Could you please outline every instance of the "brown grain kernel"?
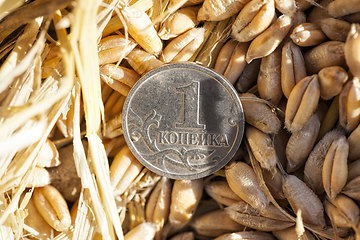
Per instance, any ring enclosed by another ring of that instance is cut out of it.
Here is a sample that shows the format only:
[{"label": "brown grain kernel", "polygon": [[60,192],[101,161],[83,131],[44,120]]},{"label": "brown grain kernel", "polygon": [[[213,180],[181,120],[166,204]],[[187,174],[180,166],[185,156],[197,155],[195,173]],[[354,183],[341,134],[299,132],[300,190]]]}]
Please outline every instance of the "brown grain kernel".
[{"label": "brown grain kernel", "polygon": [[[198,234],[202,236],[212,237],[216,237],[222,234],[231,232],[242,231],[245,227],[239,224],[233,220],[226,214],[224,209],[217,209],[219,210],[212,211],[194,219],[190,225],[196,232]],[[221,219],[221,221],[218,220]]]},{"label": "brown grain kernel", "polygon": [[193,215],[200,201],[202,195],[203,189],[203,179],[199,179],[195,180],[175,180],[172,191],[171,196],[170,212],[167,225],[166,224],[162,233],[162,237],[178,232],[182,228],[189,222]]},{"label": "brown grain kernel", "polygon": [[259,59],[253,61],[249,64],[246,64],[244,68],[242,73],[239,78],[235,84],[235,88],[240,92],[242,93],[245,92],[256,82],[258,75],[261,60]]},{"label": "brown grain kernel", "polygon": [[349,146],[349,159],[352,160],[359,159],[360,157],[360,125],[358,125],[356,129],[352,132],[348,138]]},{"label": "brown grain kernel", "polygon": [[197,5],[205,1],[203,0],[169,0],[169,4],[168,7],[171,8],[172,8],[177,5],[181,3],[183,4],[177,7],[181,7],[192,6]]},{"label": "brown grain kernel", "polygon": [[320,122],[319,118],[317,114],[313,114],[313,115],[310,119],[301,130],[293,133],[290,138],[288,142],[286,147],[287,169],[288,172],[293,172],[297,170],[303,166],[314,145],[318,135],[320,128]]},{"label": "brown grain kernel", "polygon": [[237,41],[242,42],[247,42],[253,39],[266,29],[271,23],[275,15],[275,11],[274,0],[254,0],[246,4],[240,12],[232,26],[232,37],[236,39]]},{"label": "brown grain kernel", "polygon": [[157,184],[150,196],[146,204],[146,220],[155,224],[156,230],[158,232],[161,230],[167,220],[169,214],[170,206],[171,184],[170,180],[164,176]]},{"label": "brown grain kernel", "polygon": [[285,43],[282,49],[281,72],[281,84],[282,90],[286,98],[288,98],[293,87],[302,79],[306,76],[306,71],[305,64],[303,56],[299,47],[295,45],[292,41],[287,41],[289,42]]},{"label": "brown grain kernel", "polygon": [[319,25],[312,23],[302,23],[294,28],[291,35],[290,36],[294,43],[298,45],[303,47],[310,46],[314,46],[319,44],[325,40],[326,38]]},{"label": "brown grain kernel", "polygon": [[327,133],[316,145],[310,154],[305,164],[304,173],[304,180],[316,194],[321,195],[324,191],[322,180],[322,169],[326,154],[331,146],[332,142],[344,135],[344,131],[336,129]]},{"label": "brown grain kernel", "polygon": [[305,53],[304,57],[308,74],[312,74],[317,73],[323,68],[331,66],[345,66],[344,46],[344,42],[334,41],[327,41],[313,48]]},{"label": "brown grain kernel", "polygon": [[352,24],[349,33],[348,33],[344,48],[346,62],[353,76],[358,77],[360,76],[359,63],[360,65],[360,58],[358,53],[360,49],[360,35],[359,37],[360,29],[360,25],[358,24]]},{"label": "brown grain kernel", "polygon": [[251,43],[249,47],[248,51],[246,55],[246,60],[249,64],[253,60],[259,58],[267,56],[273,52],[280,44],[287,34],[290,29],[292,25],[292,18],[286,15],[282,15],[267,29],[255,38]]},{"label": "brown grain kernel", "polygon": [[239,203],[234,204],[229,207],[225,209],[226,213],[235,221],[244,226],[263,231],[273,231],[285,229],[294,225],[294,223],[284,215],[275,206],[271,204],[261,211],[252,207],[248,204],[242,201],[237,202]]},{"label": "brown grain kernel", "polygon": [[155,227],[153,224],[146,222],[140,224],[139,225],[132,229],[124,236],[124,240],[136,240],[140,239],[145,240],[151,240],[154,238],[156,230],[155,231]]},{"label": "brown grain kernel", "polygon": [[269,204],[269,200],[262,191],[260,187],[256,176],[254,170],[250,166],[245,163],[241,162],[234,162],[229,164],[225,170],[226,179],[230,187],[233,191],[235,193],[242,199],[256,209],[261,210],[266,208]]},{"label": "brown grain kernel", "polygon": [[228,79],[231,84],[235,83],[242,73],[244,68],[246,65],[245,57],[248,46],[248,43],[240,43],[234,40],[230,40],[230,41],[226,43],[220,51],[215,64],[214,70],[222,74]]},{"label": "brown grain kernel", "polygon": [[195,238],[194,233],[192,232],[183,232],[185,233],[180,233],[170,238],[170,240],[194,240]]},{"label": "brown grain kernel", "polygon": [[67,204],[65,200],[60,193],[55,187],[50,185],[43,187],[39,188],[35,188],[33,195],[35,207],[36,207],[40,214],[51,227],[58,231],[65,231],[70,227],[71,223],[71,219],[69,210]]},{"label": "brown grain kernel", "polygon": [[328,100],[337,95],[341,92],[343,86],[348,79],[348,75],[346,71],[341,67],[337,66],[330,66],[332,67],[327,67],[320,70],[319,75],[320,95],[324,100]]},{"label": "brown grain kernel", "polygon": [[335,41],[340,41],[345,42],[347,36],[350,29],[351,24],[345,21],[339,19],[331,18],[324,18],[326,19],[322,19],[320,25],[322,30],[329,39]]},{"label": "brown grain kernel", "polygon": [[49,239],[51,238],[51,234],[54,233],[54,229],[46,222],[39,212],[35,206],[34,202],[34,198],[32,197],[29,201],[25,209],[26,209],[27,213],[28,213],[24,220],[24,223],[39,233],[38,237],[42,239]]},{"label": "brown grain kernel", "polygon": [[127,61],[130,65],[138,74],[142,75],[148,72],[149,71],[159,67],[163,65],[164,63],[156,58],[156,57],[142,50],[136,48],[130,52],[127,56]]},{"label": "brown grain kernel", "polygon": [[251,149],[254,155],[256,160],[260,163],[261,167],[269,171],[273,172],[276,166],[277,160],[278,162],[277,157],[272,139],[269,135],[261,131],[256,128],[249,126],[247,126],[246,131],[246,136],[249,143]]},{"label": "brown grain kernel", "polygon": [[319,0],[318,3],[319,5],[314,6],[311,10],[309,14],[307,16],[307,22],[309,22],[317,24],[320,26],[321,21],[322,19],[330,17],[326,9],[326,8],[330,2],[334,1],[332,0]]},{"label": "brown grain kernel", "polygon": [[332,218],[337,226],[342,227],[351,227],[356,228],[359,222],[360,210],[356,203],[348,197],[344,195],[340,194],[334,199],[329,201],[325,201],[325,208],[330,218]]},{"label": "brown grain kernel", "polygon": [[133,40],[129,39],[126,39],[123,35],[119,34],[117,35],[112,35],[101,40],[98,47],[99,53],[98,52],[99,58],[99,63],[100,65],[109,63],[120,62],[135,48],[136,44]]},{"label": "brown grain kernel", "polygon": [[240,96],[244,110],[245,120],[248,123],[264,132],[270,134],[277,133],[280,129],[281,125],[280,121],[276,115],[267,104],[263,102],[260,98],[258,98],[253,94],[249,93],[245,93],[240,95]]},{"label": "brown grain kernel", "polygon": [[343,193],[352,198],[356,200],[360,200],[360,176],[358,176],[348,182],[345,186],[342,192]]},{"label": "brown grain kernel", "polygon": [[242,200],[232,191],[227,182],[223,181],[211,181],[205,185],[205,189],[206,193],[219,203],[228,206],[233,204],[240,200]]},{"label": "brown grain kernel", "polygon": [[140,77],[135,71],[121,66],[117,66],[113,64],[107,64],[100,67],[100,73],[101,79],[105,82],[112,88],[117,91],[124,96],[127,96],[128,92],[129,92],[131,87],[135,84]]},{"label": "brown grain kernel", "polygon": [[306,123],[311,117],[317,107],[320,95],[320,89],[317,75],[312,75],[303,79],[295,85],[291,92],[286,106],[285,117],[285,126],[292,132],[298,131],[304,127]]},{"label": "brown grain kernel", "polygon": [[350,132],[356,128],[360,121],[360,81],[357,77],[352,80],[347,82],[344,87],[339,96],[339,121],[342,127],[343,127]]},{"label": "brown grain kernel", "polygon": [[276,106],[279,102],[282,96],[281,81],[281,49],[277,48],[275,51],[266,57],[262,58],[260,67],[260,71],[258,76],[257,83],[259,94],[261,98],[267,100]]},{"label": "brown grain kernel", "polygon": [[197,19],[200,21],[220,21],[228,18],[234,15],[240,11],[243,8],[244,4],[248,2],[250,0],[241,0],[243,1],[235,0],[205,0],[203,4],[198,13]]},{"label": "brown grain kernel", "polygon": [[196,18],[197,13],[199,9],[199,7],[187,7],[185,8],[179,9],[179,10],[169,16],[161,25],[161,27],[158,33],[159,37],[164,40],[167,40],[176,37],[185,32],[188,30],[192,29],[194,27],[198,24],[198,20]]},{"label": "brown grain kernel", "polygon": [[204,40],[205,28],[194,28],[177,37],[170,42],[164,49],[159,59],[165,63],[179,61],[185,61],[189,60],[200,46]]},{"label": "brown grain kernel", "polygon": [[273,231],[273,235],[279,240],[297,240],[301,237],[305,239],[310,240],[315,240],[315,239],[312,234],[308,231],[306,229],[305,234],[306,237],[302,236],[297,236],[298,235],[296,231],[296,227],[291,227],[286,229],[278,231]]},{"label": "brown grain kernel", "polygon": [[158,36],[156,31],[148,15],[144,12],[135,8],[131,7],[124,7],[121,9],[121,13],[127,25],[128,32],[139,45],[146,51],[151,54],[157,54],[161,52],[163,46],[162,42]]},{"label": "brown grain kernel", "polygon": [[120,151],[115,157],[110,167],[110,181],[112,186],[114,190],[114,194],[119,195],[123,194],[127,188],[139,173],[143,167],[138,161],[132,154],[130,150],[126,145]]},{"label": "brown grain kernel", "polygon": [[275,5],[276,9],[280,11],[282,13],[286,15],[293,16],[295,14],[297,6],[296,7],[295,0],[275,0]]},{"label": "brown grain kernel", "polygon": [[334,17],[339,17],[347,15],[358,12],[360,11],[360,6],[358,1],[356,0],[334,0],[334,1],[330,3],[327,7],[328,14]]},{"label": "brown grain kernel", "polygon": [[301,210],[302,216],[304,223],[311,224],[321,227],[326,227],[325,222],[323,205],[315,193],[303,182],[294,175],[289,175],[285,177],[283,184],[283,190],[286,198],[289,202],[294,212]]},{"label": "brown grain kernel", "polygon": [[334,199],[337,195],[342,189],[345,185],[347,180],[348,175],[347,156],[348,158],[349,145],[346,140],[346,136],[342,136],[342,137],[332,142],[332,143],[326,155],[322,171],[322,178],[325,191],[330,199]]},{"label": "brown grain kernel", "polygon": [[213,240],[233,240],[237,239],[252,240],[275,240],[275,239],[271,234],[263,232],[257,231],[244,231],[242,232],[237,232],[226,234],[223,235],[218,237],[215,239]]},{"label": "brown grain kernel", "polygon": [[360,176],[360,159],[358,159],[348,164],[348,182],[357,177]]}]

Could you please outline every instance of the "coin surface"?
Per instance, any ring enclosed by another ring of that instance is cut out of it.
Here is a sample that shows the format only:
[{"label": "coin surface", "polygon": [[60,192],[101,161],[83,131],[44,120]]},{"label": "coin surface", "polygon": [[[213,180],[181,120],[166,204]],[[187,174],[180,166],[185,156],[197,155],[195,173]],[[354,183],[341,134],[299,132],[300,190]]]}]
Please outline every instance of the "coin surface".
[{"label": "coin surface", "polygon": [[123,112],[123,125],[124,135],[130,149],[140,162],[153,172],[170,178],[181,179],[195,179],[207,176],[223,167],[234,155],[242,140],[244,129],[244,118],[242,105],[235,89],[226,79],[211,69],[192,63],[176,63],[163,66],[144,75],[132,88],[125,102]]}]

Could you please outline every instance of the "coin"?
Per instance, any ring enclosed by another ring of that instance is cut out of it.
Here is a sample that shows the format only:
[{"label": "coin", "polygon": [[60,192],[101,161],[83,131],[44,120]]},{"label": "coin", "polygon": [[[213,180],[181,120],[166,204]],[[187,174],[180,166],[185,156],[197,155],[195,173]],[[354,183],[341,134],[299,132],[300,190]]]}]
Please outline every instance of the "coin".
[{"label": "coin", "polygon": [[233,157],[241,142],[244,130],[244,117],[242,105],[235,89],[223,76],[208,68],[192,63],[176,63],[163,66],[146,74],[136,83],[127,96],[123,110],[123,129],[125,138],[130,149],[137,159],[150,170],[156,173],[170,178],[181,179],[195,179],[207,176],[223,167]]}]

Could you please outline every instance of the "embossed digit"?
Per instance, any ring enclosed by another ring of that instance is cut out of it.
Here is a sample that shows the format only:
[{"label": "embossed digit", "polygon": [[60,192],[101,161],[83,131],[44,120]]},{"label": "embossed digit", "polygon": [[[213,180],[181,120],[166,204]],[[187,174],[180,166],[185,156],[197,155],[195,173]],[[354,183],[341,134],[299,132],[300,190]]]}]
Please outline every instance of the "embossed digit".
[{"label": "embossed digit", "polygon": [[194,81],[187,85],[175,88],[175,92],[177,93],[181,93],[183,96],[183,105],[182,112],[183,122],[181,123],[175,123],[175,127],[178,128],[190,128],[205,129],[206,125],[204,124],[200,124],[199,121],[199,114],[200,86],[200,82],[196,81]]}]

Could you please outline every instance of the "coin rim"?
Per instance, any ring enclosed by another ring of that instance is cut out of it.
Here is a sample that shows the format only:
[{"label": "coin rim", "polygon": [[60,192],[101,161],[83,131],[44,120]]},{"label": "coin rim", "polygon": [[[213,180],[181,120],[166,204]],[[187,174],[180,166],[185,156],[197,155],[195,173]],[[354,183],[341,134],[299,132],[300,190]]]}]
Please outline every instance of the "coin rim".
[{"label": "coin rim", "polygon": [[[215,71],[207,67],[194,63],[189,62],[187,63],[176,63],[166,64],[160,67],[150,71],[140,78],[134,85],[131,89],[126,98],[123,108],[122,114],[123,132],[127,145],[135,157],[146,167],[153,172],[162,176],[174,179],[187,179],[189,180],[202,178],[208,176],[213,173],[221,169],[230,161],[237,151],[242,141],[244,133],[245,123],[244,111],[242,105],[242,104],[237,92],[233,86],[226,78]],[[225,89],[229,91],[229,95],[233,97],[233,100],[240,110],[240,120],[238,124],[239,125],[238,136],[233,145],[233,148],[221,159],[220,164],[216,165],[208,170],[192,174],[187,174],[185,175],[169,173],[164,171],[159,171],[157,167],[153,166],[149,161],[145,159],[139,154],[130,137],[128,131],[127,124],[128,112],[130,103],[138,88],[149,79],[153,76],[164,70],[168,70],[174,68],[179,68],[192,69],[203,72],[217,79],[224,85]],[[228,161],[224,161],[225,158],[228,158]]]}]

